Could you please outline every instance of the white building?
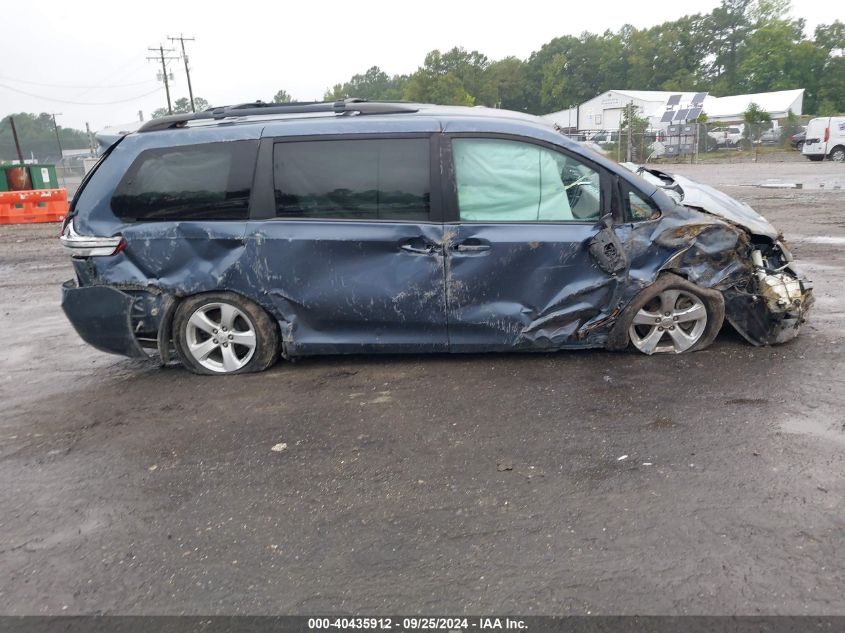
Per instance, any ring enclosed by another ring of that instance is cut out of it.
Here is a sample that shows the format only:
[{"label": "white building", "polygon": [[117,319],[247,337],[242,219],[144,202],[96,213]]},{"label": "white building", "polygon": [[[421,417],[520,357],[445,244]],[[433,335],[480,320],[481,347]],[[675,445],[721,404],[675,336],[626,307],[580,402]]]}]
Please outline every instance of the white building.
[{"label": "white building", "polygon": [[[622,121],[624,108],[631,103],[637,108],[638,116],[648,118],[652,128],[662,127],[660,120],[672,95],[680,95],[680,106],[689,106],[696,92],[686,92],[620,90],[609,90],[577,106],[543,116],[564,128],[573,128],[579,131],[596,130],[618,130]],[[730,122],[742,120],[742,114],[753,101],[775,119],[785,118],[790,110],[797,115],[802,115],[804,89],[723,97],[707,96],[702,104],[709,121]]]}]

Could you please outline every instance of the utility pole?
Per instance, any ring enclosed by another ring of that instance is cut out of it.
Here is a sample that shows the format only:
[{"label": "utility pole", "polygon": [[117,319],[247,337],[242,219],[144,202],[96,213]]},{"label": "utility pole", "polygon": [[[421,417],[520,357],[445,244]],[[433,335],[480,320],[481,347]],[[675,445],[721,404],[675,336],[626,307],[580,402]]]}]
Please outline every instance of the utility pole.
[{"label": "utility pole", "polygon": [[10,115],[9,118],[12,133],[15,146],[19,161],[22,166],[24,165],[24,161],[18,138],[17,131],[15,126],[14,117]]},{"label": "utility pole", "polygon": [[56,138],[59,151],[59,160],[63,159],[63,151],[60,139],[59,131],[57,126],[56,117],[58,115],[62,115],[62,113],[51,113],[52,118],[54,126],[54,130]]},{"label": "utility pole", "polygon": [[62,183],[65,187],[67,186],[65,174],[65,167],[62,163],[63,155],[63,151],[61,143],[60,138],[58,127],[56,121],[56,115],[62,115],[62,113],[51,113],[54,126],[54,131],[56,136],[57,144],[59,151],[59,162],[61,169],[62,179]]},{"label": "utility pole", "polygon": [[185,41],[195,41],[195,38],[191,37],[185,37],[180,33],[179,37],[167,37],[171,42],[180,41],[186,74],[189,96],[192,112],[196,112],[195,108],[189,69],[188,57],[185,48]]},{"label": "utility pole", "polygon": [[164,52],[174,52],[173,49],[164,49],[162,45],[157,48],[148,48],[149,51],[154,52],[158,52],[158,55],[154,57],[147,57],[147,60],[153,60],[158,61],[160,60],[162,68],[162,77],[166,91],[168,109],[168,113],[172,115],[173,113],[169,88],[166,61],[169,60],[179,59],[176,57],[166,57]]},{"label": "utility pole", "polygon": [[90,126],[88,122],[85,123],[86,128],[86,132],[88,139],[90,152],[92,157],[96,156],[96,150],[93,133],[91,133]]}]

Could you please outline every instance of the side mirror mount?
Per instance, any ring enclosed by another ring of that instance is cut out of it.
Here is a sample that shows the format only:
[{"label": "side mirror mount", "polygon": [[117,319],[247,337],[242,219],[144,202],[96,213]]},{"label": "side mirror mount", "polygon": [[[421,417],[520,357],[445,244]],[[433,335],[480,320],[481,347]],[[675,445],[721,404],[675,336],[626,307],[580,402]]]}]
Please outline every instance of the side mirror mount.
[{"label": "side mirror mount", "polygon": [[627,269],[629,264],[627,255],[623,245],[613,229],[613,219],[611,214],[605,214],[599,221],[600,231],[589,241],[589,252],[599,268],[608,274],[615,275]]}]

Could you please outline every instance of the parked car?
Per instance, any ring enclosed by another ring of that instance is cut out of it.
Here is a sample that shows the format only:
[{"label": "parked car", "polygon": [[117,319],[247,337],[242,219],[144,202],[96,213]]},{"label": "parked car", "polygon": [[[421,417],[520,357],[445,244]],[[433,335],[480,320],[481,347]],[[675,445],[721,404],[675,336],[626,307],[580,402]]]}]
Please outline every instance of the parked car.
[{"label": "parked car", "polygon": [[717,127],[712,129],[708,134],[715,142],[717,146],[726,148],[735,147],[739,144],[742,139],[742,127],[736,126],[732,126],[728,127]]},{"label": "parked car", "polygon": [[605,143],[605,144],[618,142],[620,133],[619,130],[601,130],[594,133],[587,139],[597,144]]},{"label": "parked car", "polygon": [[822,117],[809,120],[806,132],[806,136],[802,150],[802,154],[812,161],[820,161],[826,158],[833,161],[841,162],[845,161],[845,117]]},{"label": "parked car", "polygon": [[778,126],[774,126],[762,132],[759,140],[761,144],[779,144],[782,138],[783,128]]},{"label": "parked car", "polygon": [[708,347],[726,319],[753,345],[778,344],[797,336],[812,301],[811,283],[801,275],[775,228],[749,207],[705,185],[655,170],[632,172],[564,137],[541,118],[501,110],[348,100],[328,104],[246,105],[156,119],[116,141],[78,189],[60,239],[71,255],[76,277],[63,286],[63,310],[82,338],[101,350],[136,357],[157,357],[165,364],[175,354],[188,369],[201,374],[230,374],[263,370],[281,357],[372,352],[422,352],[539,351],[592,347],[637,350],[646,354],[690,352]]},{"label": "parked car", "polygon": [[790,146],[799,151],[802,151],[806,136],[806,126],[804,126],[802,130],[794,134],[789,137]]}]

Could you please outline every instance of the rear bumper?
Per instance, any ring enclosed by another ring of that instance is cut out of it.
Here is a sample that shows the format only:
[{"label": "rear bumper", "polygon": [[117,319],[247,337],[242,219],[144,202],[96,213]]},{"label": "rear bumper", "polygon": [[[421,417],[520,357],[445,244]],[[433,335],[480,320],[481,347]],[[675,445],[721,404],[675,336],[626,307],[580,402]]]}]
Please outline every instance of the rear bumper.
[{"label": "rear bumper", "polygon": [[62,308],[74,328],[83,340],[94,347],[105,352],[138,358],[149,358],[133,333],[131,315],[134,299],[128,294],[107,286],[96,286],[78,287],[75,281],[69,280],[62,287]]}]

